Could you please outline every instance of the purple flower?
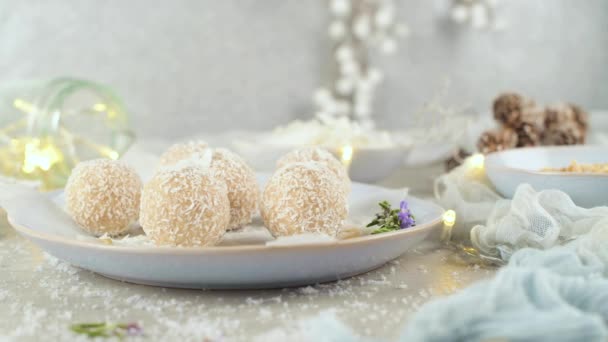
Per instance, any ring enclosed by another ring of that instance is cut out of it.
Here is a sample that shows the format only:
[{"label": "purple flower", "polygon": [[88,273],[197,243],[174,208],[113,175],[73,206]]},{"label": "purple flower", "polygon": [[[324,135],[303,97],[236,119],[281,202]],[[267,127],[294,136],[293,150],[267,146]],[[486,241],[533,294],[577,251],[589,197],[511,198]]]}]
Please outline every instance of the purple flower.
[{"label": "purple flower", "polygon": [[401,229],[411,227],[415,225],[415,221],[413,216],[412,216],[409,208],[408,207],[408,203],[404,200],[403,199],[400,203],[400,209],[398,215]]},{"label": "purple flower", "polygon": [[129,336],[139,336],[143,334],[143,330],[141,326],[139,324],[135,323],[130,323],[125,327],[126,333]]}]

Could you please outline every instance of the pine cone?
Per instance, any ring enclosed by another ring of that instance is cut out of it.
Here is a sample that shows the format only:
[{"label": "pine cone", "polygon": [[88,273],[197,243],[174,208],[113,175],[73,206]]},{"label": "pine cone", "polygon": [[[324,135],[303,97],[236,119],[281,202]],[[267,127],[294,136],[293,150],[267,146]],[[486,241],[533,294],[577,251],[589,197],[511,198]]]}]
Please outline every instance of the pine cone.
[{"label": "pine cone", "polygon": [[494,100],[493,106],[494,118],[502,124],[514,128],[520,126],[524,111],[528,108],[534,106],[534,101],[526,98],[516,93],[503,93]]},{"label": "pine cone", "polygon": [[539,129],[537,125],[528,123],[524,123],[514,130],[517,136],[517,147],[529,147],[536,146],[540,145],[541,141],[541,136],[543,131]]},{"label": "pine cone", "polygon": [[547,129],[543,134],[542,141],[544,145],[567,145],[584,144],[586,136],[586,131],[582,128],[578,122],[574,121],[562,123],[562,124],[551,129]]},{"label": "pine cone", "polygon": [[585,142],[588,125],[588,118],[587,113],[577,106],[572,104],[558,104],[546,108],[545,119],[545,131],[543,134],[543,144],[548,145],[565,145],[582,144]]},{"label": "pine cone", "polygon": [[574,114],[574,118],[577,123],[581,129],[585,131],[585,134],[588,127],[588,115],[582,108],[577,105],[569,103],[568,105],[572,110]]},{"label": "pine cone", "polygon": [[455,153],[447,160],[446,159],[445,166],[447,172],[448,172],[457,167],[461,165],[467,157],[469,157],[471,154],[467,152],[462,149],[460,149]]},{"label": "pine cone", "polygon": [[516,147],[518,144],[518,137],[515,131],[509,128],[501,128],[503,129],[488,131],[484,132],[480,137],[477,143],[477,148],[481,153],[486,154]]},{"label": "pine cone", "polygon": [[535,105],[531,105],[523,109],[519,125],[513,127],[515,128],[519,128],[526,124],[532,126],[536,131],[541,132],[545,129],[546,115],[545,108]]},{"label": "pine cone", "polygon": [[557,129],[562,125],[571,122],[575,121],[575,113],[571,106],[564,104],[553,104],[555,105],[548,106],[545,111],[545,128],[549,130]]}]

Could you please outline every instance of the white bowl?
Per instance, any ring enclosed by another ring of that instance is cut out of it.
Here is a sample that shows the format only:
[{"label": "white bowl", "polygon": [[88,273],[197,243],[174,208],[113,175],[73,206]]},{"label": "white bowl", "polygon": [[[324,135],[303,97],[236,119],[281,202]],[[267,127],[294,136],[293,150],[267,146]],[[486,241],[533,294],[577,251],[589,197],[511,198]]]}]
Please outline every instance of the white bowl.
[{"label": "white bowl", "polygon": [[[386,233],[339,240],[300,242],[285,244],[257,244],[192,248],[162,247],[139,245],[106,244],[82,231],[60,207],[46,197],[34,192],[27,192],[3,204],[10,222],[16,230],[48,253],[77,266],[117,280],[157,286],[191,288],[273,288],[305,285],[342,279],[372,270],[399,256],[422,241],[436,228],[440,227],[443,209],[432,203],[407,196],[410,207],[418,220],[416,227]],[[379,209],[377,203],[383,199],[397,205],[404,195],[403,190],[395,190],[355,183],[349,200],[351,211],[363,216],[364,222],[368,222]]]},{"label": "white bowl", "polygon": [[524,183],[532,185],[536,190],[557,189],[567,193],[577,205],[588,208],[608,205],[608,174],[575,173],[557,172],[542,172],[542,168],[559,168],[567,166],[574,160],[580,163],[608,163],[608,147],[598,146],[557,146],[514,149],[490,154],[485,158],[485,169],[488,177],[499,192],[505,197],[512,198],[518,185]]},{"label": "white bowl", "polygon": [[[349,166],[349,175],[352,180],[359,182],[372,183],[380,181],[386,178],[392,174],[402,165],[404,159],[410,151],[410,147],[404,146],[395,146],[383,148],[378,147],[370,148],[366,148],[356,147],[353,152],[352,159]],[[254,169],[265,172],[273,172],[276,167],[276,162],[280,157],[293,150],[302,147],[301,145],[282,145],[255,143],[259,141],[263,141],[267,134],[263,133],[258,133],[259,137],[233,142],[232,146]],[[333,149],[325,147],[340,160],[341,151],[335,148]]]}]

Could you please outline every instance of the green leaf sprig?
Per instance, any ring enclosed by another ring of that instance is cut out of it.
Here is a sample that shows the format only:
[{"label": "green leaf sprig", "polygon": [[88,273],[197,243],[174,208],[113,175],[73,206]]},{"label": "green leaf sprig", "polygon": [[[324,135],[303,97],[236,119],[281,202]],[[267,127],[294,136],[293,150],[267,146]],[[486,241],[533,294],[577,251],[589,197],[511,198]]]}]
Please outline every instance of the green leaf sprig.
[{"label": "green leaf sprig", "polygon": [[396,230],[401,229],[400,222],[399,213],[399,209],[392,209],[390,203],[386,201],[383,201],[378,203],[382,211],[376,214],[375,217],[367,226],[368,227],[378,226],[379,228],[371,232],[371,234],[377,234]]},{"label": "green leaf sprig", "polygon": [[116,337],[121,338],[132,336],[141,336],[143,333],[143,329],[136,323],[111,323],[102,322],[98,323],[84,323],[71,325],[70,328],[74,333],[85,335],[91,338],[98,337]]}]

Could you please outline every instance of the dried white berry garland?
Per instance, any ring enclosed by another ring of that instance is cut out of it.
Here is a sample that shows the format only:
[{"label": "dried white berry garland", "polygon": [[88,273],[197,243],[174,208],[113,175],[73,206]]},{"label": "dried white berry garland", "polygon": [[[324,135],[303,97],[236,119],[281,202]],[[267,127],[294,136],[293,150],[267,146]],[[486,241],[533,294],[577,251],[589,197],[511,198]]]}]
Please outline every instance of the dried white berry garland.
[{"label": "dried white berry garland", "polygon": [[346,117],[359,123],[364,127],[370,129],[374,127],[374,122],[372,118],[373,110],[372,105],[376,88],[382,81],[384,77],[382,71],[371,63],[370,56],[375,49],[385,54],[393,54],[396,50],[398,37],[406,35],[409,31],[406,25],[395,21],[395,8],[392,0],[329,0],[329,7],[331,18],[328,33],[333,42],[333,69],[330,79],[326,85],[317,89],[314,94],[314,102],[316,106],[316,114],[317,118],[330,117]]},{"label": "dried white berry garland", "polygon": [[456,23],[464,25],[468,25],[476,29],[493,29],[497,30],[504,29],[505,23],[497,14],[497,4],[498,0],[451,0],[451,4],[449,10],[449,16]]}]

